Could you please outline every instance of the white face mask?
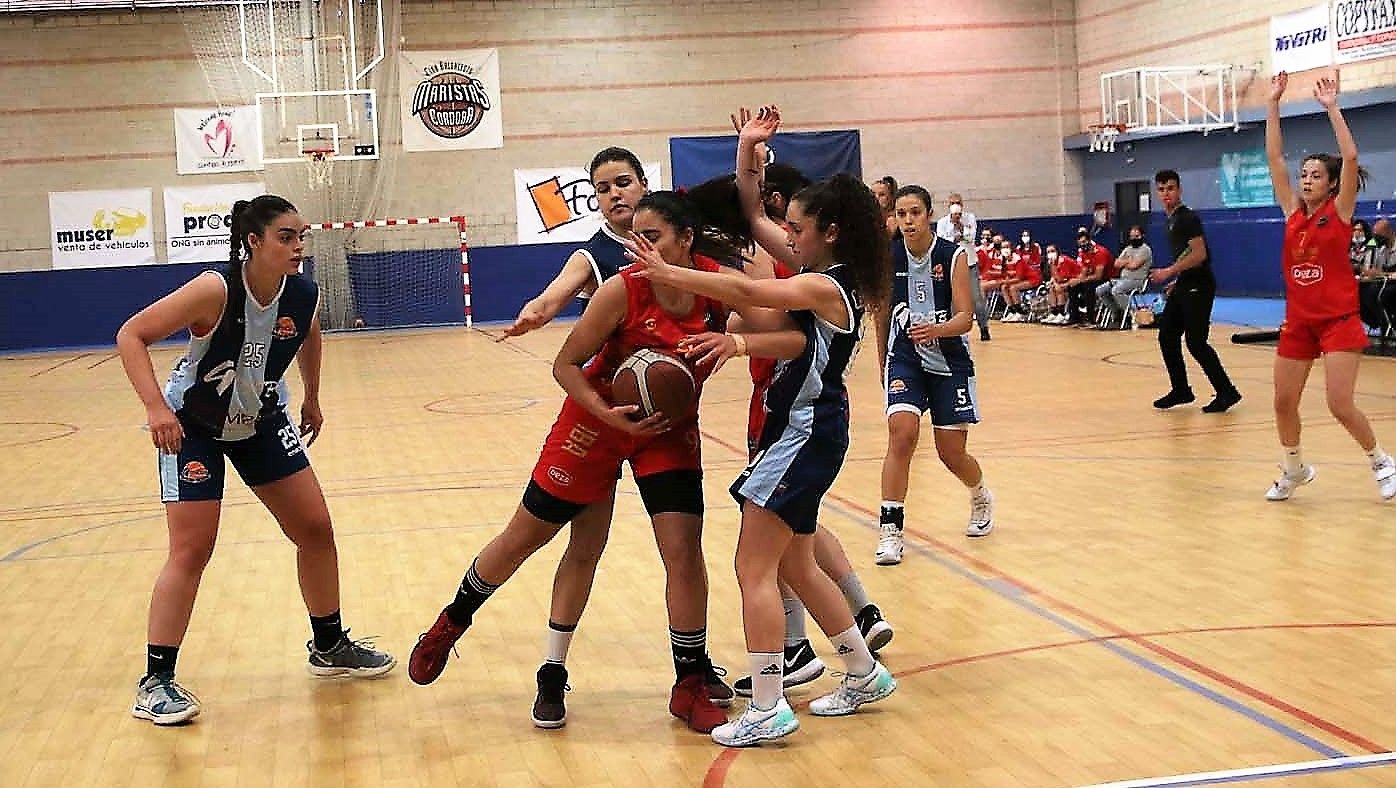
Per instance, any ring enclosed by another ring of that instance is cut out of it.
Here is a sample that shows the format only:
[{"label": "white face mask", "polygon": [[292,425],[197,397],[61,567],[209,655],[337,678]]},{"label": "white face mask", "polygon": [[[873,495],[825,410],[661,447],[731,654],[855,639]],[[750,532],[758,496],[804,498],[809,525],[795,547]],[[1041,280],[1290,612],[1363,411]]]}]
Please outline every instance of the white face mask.
[{"label": "white face mask", "polygon": [[1031,239],[1030,235],[1025,234],[1021,236],[1021,240],[1024,245],[1030,243]]}]

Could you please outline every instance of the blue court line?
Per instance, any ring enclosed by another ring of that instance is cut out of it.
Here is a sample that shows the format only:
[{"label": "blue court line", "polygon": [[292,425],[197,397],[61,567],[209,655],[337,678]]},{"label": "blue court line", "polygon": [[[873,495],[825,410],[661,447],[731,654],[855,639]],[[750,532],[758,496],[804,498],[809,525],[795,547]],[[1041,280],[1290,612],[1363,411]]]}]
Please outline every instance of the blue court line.
[{"label": "blue court line", "polygon": [[[1344,753],[1287,725],[1280,721],[1182,675],[1144,656],[1137,654],[1110,640],[1099,640],[1099,635],[1060,615],[1027,599],[1022,590],[998,579],[984,578],[957,563],[914,541],[906,540],[909,547],[935,563],[1041,618],[1053,623],[1078,637],[1090,640],[1143,669],[1245,717],[1307,748],[1330,758],[1344,758]],[[870,524],[867,519],[826,497],[823,505],[866,528]]]}]

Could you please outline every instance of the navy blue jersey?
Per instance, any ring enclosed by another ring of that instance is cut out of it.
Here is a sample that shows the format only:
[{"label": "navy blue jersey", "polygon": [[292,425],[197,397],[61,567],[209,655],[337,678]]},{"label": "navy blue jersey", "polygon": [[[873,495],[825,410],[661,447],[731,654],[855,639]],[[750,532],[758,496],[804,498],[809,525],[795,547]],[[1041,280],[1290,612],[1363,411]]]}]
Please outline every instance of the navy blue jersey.
[{"label": "navy blue jersey", "polygon": [[[612,231],[609,225],[603,222],[600,228],[585,245],[577,250],[586,257],[592,269],[596,287],[631,263],[625,256],[626,249],[623,243],[623,239]],[[590,296],[582,294],[583,299]]]},{"label": "navy blue jersey", "polygon": [[928,344],[913,343],[907,332],[911,325],[918,323],[945,323],[954,316],[951,272],[956,256],[965,252],[960,246],[937,236],[924,258],[917,258],[911,255],[902,239],[893,239],[891,247],[893,281],[889,312],[891,322],[888,345],[889,358],[898,353],[918,356],[922,367],[927,372],[944,375],[952,373],[974,375],[974,367],[968,344],[963,335],[942,337]]},{"label": "navy blue jersey", "polygon": [[[204,430],[220,440],[242,440],[255,434],[259,422],[284,410],[289,402],[289,390],[282,378],[310,329],[318,304],[318,286],[305,276],[285,276],[281,288],[269,304],[260,305],[249,292],[243,298],[240,314],[226,304],[214,329],[202,337],[192,337],[187,352],[175,366],[164,389],[165,400],[185,424]],[[228,272],[205,274],[218,275],[227,289]]]},{"label": "navy blue jersey", "polygon": [[768,415],[758,448],[770,447],[784,436],[801,435],[824,439],[845,447],[849,439],[849,410],[845,378],[857,354],[862,332],[864,308],[856,292],[852,272],[846,265],[837,264],[818,274],[829,277],[842,292],[848,312],[850,324],[846,329],[830,324],[808,309],[789,313],[806,338],[805,349],[798,358],[778,362],[772,382],[765,396],[765,408]]}]

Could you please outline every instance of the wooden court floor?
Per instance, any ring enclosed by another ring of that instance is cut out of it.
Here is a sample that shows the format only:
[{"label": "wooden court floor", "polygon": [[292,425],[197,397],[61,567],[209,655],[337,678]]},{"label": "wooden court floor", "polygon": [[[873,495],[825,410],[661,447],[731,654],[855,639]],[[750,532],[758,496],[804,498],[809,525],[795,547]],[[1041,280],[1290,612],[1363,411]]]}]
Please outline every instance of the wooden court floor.
[{"label": "wooden court floor", "polygon": [[[217,553],[207,572],[180,664],[180,679],[203,698],[205,713],[187,728],[159,729],[128,716],[142,661],[149,588],[164,557],[165,531],[143,413],[110,352],[46,354],[0,359],[0,716],[0,785],[803,786],[1065,786],[1322,760],[1328,771],[1268,780],[1267,784],[1396,785],[1396,768],[1337,758],[1386,753],[1396,746],[1396,505],[1381,504],[1364,457],[1326,413],[1319,369],[1305,402],[1305,449],[1320,476],[1285,505],[1262,500],[1278,460],[1269,407],[1271,348],[1220,345],[1246,399],[1229,415],[1152,411],[1148,403],[1165,389],[1153,334],[1007,325],[976,349],[983,419],[970,440],[997,498],[996,531],[981,541],[963,537],[968,496],[939,464],[926,433],[913,472],[907,561],[897,568],[873,566],[879,470],[886,439],[873,353],[862,353],[851,382],[855,429],[849,459],[823,510],[897,634],[882,656],[901,679],[898,694],[848,719],[802,718],[803,728],[780,746],[727,752],[668,717],[669,662],[660,565],[631,480],[625,479],[596,590],[572,648],[568,727],[545,733],[529,722],[559,541],[536,556],[482,611],[441,680],[427,689],[411,685],[402,667],[378,682],[315,681],[303,670],[308,627],[295,584],[293,550],[244,487],[230,483]],[[561,397],[547,366],[567,329],[560,325],[505,344],[478,330],[343,334],[327,339],[322,397],[327,428],[311,452],[336,520],[347,624],[403,658],[451,595],[469,559],[510,516]],[[740,469],[749,380],[735,363],[711,381],[704,404],[711,651],[738,676],[745,662],[732,560],[738,519],[724,489]],[[1366,359],[1358,398],[1388,446],[1396,450],[1396,360]],[[791,695],[804,702],[836,681],[827,676]],[[154,353],[162,376],[180,351],[170,346]]]}]

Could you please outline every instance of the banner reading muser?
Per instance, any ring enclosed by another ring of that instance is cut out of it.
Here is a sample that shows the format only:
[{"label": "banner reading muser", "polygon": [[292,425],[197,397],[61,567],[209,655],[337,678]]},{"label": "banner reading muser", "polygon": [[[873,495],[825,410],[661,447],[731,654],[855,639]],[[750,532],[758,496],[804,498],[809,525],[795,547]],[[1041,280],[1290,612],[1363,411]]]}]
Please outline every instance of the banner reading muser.
[{"label": "banner reading muser", "polygon": [[231,245],[231,214],[233,204],[238,200],[251,200],[265,192],[264,184],[257,182],[213,185],[186,188],[168,187],[164,190],[166,237],[166,263],[202,262],[227,262]]},{"label": "banner reading muser", "polygon": [[152,209],[152,190],[140,189],[100,191],[60,192],[49,194],[51,229],[52,264],[54,268],[80,268],[113,267],[152,264],[156,262],[151,221]]},{"label": "banner reading muser", "polygon": [[[583,167],[514,170],[517,218],[518,244],[530,244],[564,242],[584,242],[597,232],[603,220],[599,210],[599,201],[591,184],[589,174]],[[659,162],[642,163],[650,191],[664,189],[662,167]]]},{"label": "banner reading muser", "polygon": [[400,96],[402,101],[403,146],[405,151],[428,151],[497,148],[503,146],[498,53],[495,49],[460,51],[414,51],[401,53],[399,61]]}]

